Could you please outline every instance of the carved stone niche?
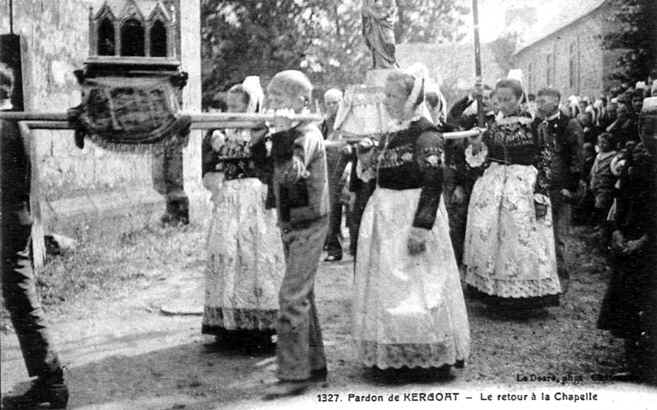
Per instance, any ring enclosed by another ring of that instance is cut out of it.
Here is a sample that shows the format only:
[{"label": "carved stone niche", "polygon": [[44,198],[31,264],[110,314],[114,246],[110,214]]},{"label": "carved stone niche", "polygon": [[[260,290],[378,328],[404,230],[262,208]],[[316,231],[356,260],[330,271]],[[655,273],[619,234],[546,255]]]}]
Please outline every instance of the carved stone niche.
[{"label": "carved stone niche", "polygon": [[178,47],[180,32],[177,4],[179,0],[105,0],[98,10],[89,9],[89,57],[85,62],[84,69],[74,72],[82,84],[86,78],[111,77],[169,77],[172,84],[181,90],[186,83],[187,74],[180,70],[181,66]]}]

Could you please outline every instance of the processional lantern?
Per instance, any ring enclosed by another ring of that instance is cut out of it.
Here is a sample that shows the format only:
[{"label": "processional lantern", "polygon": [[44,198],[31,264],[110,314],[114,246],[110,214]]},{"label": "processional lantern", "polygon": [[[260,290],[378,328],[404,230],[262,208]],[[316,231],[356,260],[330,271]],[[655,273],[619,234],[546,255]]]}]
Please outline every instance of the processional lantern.
[{"label": "processional lantern", "polygon": [[179,47],[181,33],[177,6],[178,0],[106,0],[98,10],[89,9],[89,56],[83,68],[74,72],[82,88],[82,105],[69,110],[69,121],[77,127],[76,144],[82,148],[84,135],[88,137],[95,143],[108,149],[133,151],[167,143],[186,143],[190,119],[179,115],[183,87],[187,80],[187,73],[181,70]]}]

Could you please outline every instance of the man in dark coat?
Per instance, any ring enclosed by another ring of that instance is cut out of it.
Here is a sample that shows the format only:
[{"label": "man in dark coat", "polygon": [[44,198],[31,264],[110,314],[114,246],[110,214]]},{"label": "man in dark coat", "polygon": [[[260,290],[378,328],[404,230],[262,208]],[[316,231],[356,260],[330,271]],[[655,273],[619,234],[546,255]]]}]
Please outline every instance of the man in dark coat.
[{"label": "man in dark coat", "polygon": [[657,98],[648,98],[645,104],[646,112],[642,114],[640,130],[642,142],[634,147],[625,170],[621,175],[612,243],[612,262],[614,270],[609,286],[604,298],[598,322],[598,327],[610,331],[614,336],[625,339],[627,372],[615,375],[619,380],[646,382],[657,385],[657,274],[655,270],[657,263]]},{"label": "man in dark coat", "polygon": [[[29,376],[37,378],[30,389],[22,396],[6,398],[3,403],[8,406],[12,405],[21,408],[29,408],[45,403],[50,403],[51,407],[64,407],[68,400],[68,391],[63,379],[63,371],[47,330],[44,314],[37,293],[31,251],[31,238],[32,220],[29,207],[30,193],[30,171],[29,142],[23,139],[16,122],[0,120],[1,197],[2,243],[1,249],[2,267],[2,284],[4,301],[19,341]],[[0,63],[0,103],[3,112],[11,110],[10,98],[13,87],[13,74],[8,67]]]},{"label": "man in dark coat", "polygon": [[360,171],[360,164],[371,160],[372,151],[375,146],[373,142],[367,138],[352,146],[345,148],[345,154],[351,156],[351,174],[349,180],[349,187],[350,197],[349,202],[350,216],[351,214],[349,227],[350,233],[350,254],[354,256],[354,260],[357,256],[358,240],[360,225],[365,208],[370,197],[373,193],[376,187],[376,181],[373,175],[363,175]]},{"label": "man in dark coat", "polygon": [[565,244],[563,237],[569,225],[570,205],[578,188],[581,171],[581,148],[583,144],[583,131],[579,122],[560,111],[559,106],[561,95],[556,89],[546,88],[539,91],[537,101],[538,110],[534,125],[537,134],[544,145],[551,149],[552,157],[550,166],[551,174],[550,196],[555,240],[558,272],[563,286],[567,285],[568,273],[565,261]]},{"label": "man in dark coat", "polygon": [[[450,226],[450,235],[457,260],[460,264],[462,259],[467,219],[468,206],[471,192],[478,175],[476,171],[468,169],[465,159],[465,149],[468,141],[462,140],[446,140],[445,145],[444,198]],[[477,107],[475,95],[469,95],[456,102],[448,112],[446,124],[436,124],[442,131],[467,130],[477,127]],[[486,124],[494,122],[494,116],[491,98],[493,89],[485,84],[481,89],[483,107]]]},{"label": "man in dark coat", "polygon": [[340,199],[340,195],[342,191],[341,178],[348,160],[343,153],[343,148],[347,145],[346,142],[339,140],[339,133],[333,129],[338,110],[342,102],[343,97],[341,91],[337,89],[329,89],[324,95],[324,101],[327,116],[320,126],[320,130],[325,140],[325,144],[327,159],[327,166],[329,189],[330,210],[329,225],[329,231],[326,240],[325,247],[327,254],[325,261],[330,262],[340,261],[343,257],[341,229],[343,212],[343,205]]}]

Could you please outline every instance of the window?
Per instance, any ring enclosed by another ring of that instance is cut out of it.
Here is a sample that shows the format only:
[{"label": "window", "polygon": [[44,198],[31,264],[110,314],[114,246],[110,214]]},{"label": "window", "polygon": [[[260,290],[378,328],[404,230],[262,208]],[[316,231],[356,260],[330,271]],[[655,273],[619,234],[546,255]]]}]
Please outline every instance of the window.
[{"label": "window", "polygon": [[115,54],[116,47],[115,40],[115,31],[113,23],[107,18],[102,20],[98,29],[98,43],[97,45],[98,55],[105,56],[110,56]]},{"label": "window", "polygon": [[122,24],[121,31],[121,56],[145,56],[145,37],[143,25],[137,19],[129,19]]},{"label": "window", "polygon": [[546,59],[546,86],[550,87],[552,84],[553,79],[552,76],[552,56],[551,54],[547,54]]},{"label": "window", "polygon": [[150,31],[150,39],[151,43],[150,48],[150,55],[153,57],[167,57],[167,33],[166,28],[163,22],[157,19],[153,24]]},{"label": "window", "polygon": [[577,81],[577,64],[576,57],[577,59],[576,48],[576,44],[572,43],[569,48],[569,84],[570,88],[575,88]]}]

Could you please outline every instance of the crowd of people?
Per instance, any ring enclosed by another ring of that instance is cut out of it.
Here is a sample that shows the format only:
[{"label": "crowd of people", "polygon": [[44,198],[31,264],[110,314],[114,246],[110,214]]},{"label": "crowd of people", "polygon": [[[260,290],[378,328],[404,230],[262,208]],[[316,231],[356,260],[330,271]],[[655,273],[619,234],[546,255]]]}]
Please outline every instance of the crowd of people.
[{"label": "crowd of people", "polygon": [[[275,193],[287,268],[267,276],[243,263],[244,272],[226,261],[251,259],[244,247],[228,250],[218,266],[213,258],[208,274],[208,307],[216,302],[225,316],[219,320],[219,343],[238,340],[224,333],[235,324],[231,311],[238,282],[256,290],[241,317],[268,335],[278,331],[279,386],[270,393],[275,396],[297,393],[313,382],[325,379],[326,370],[314,300],[313,283],[323,244],[326,263],[342,260],[344,246],[354,258],[354,290],[352,312],[352,334],[360,362],[366,367],[386,371],[393,369],[433,369],[443,372],[463,366],[469,357],[470,335],[464,296],[479,299],[499,311],[526,314],[557,305],[569,282],[564,236],[573,223],[595,225],[600,238],[608,240],[614,274],[602,306],[599,327],[627,340],[628,372],[616,375],[620,378],[655,382],[655,335],[654,318],[657,300],[654,273],[649,272],[656,258],[655,160],[640,139],[639,114],[652,91],[643,86],[621,90],[607,100],[564,99],[557,89],[546,88],[527,96],[519,80],[503,79],[493,87],[480,85],[450,108],[437,87],[426,87],[422,75],[396,70],[386,79],[384,107],[393,122],[382,136],[345,141],[334,125],[342,105],[343,91],[331,88],[324,95],[326,117],[318,129],[310,124],[287,125],[264,139],[271,147],[249,142],[252,152],[241,160],[270,176],[258,178]],[[310,83],[299,73],[280,74],[296,94],[282,98],[284,90],[268,87],[269,107],[303,112],[308,105]],[[260,325],[257,310],[265,283],[278,277],[281,283],[277,325]],[[446,132],[479,128],[479,137],[468,140],[441,138]],[[239,213],[226,214],[225,199],[215,203],[217,218],[228,227]],[[249,241],[256,246],[248,252],[279,252],[263,236]],[[252,234],[260,229],[256,217],[251,217],[239,226]],[[229,131],[209,132],[208,141],[227,138]],[[349,246],[343,243],[343,218],[349,230]],[[255,98],[249,92],[242,94],[244,107]],[[227,248],[218,241],[209,241],[210,249]],[[205,311],[204,327],[217,317]],[[219,282],[223,300],[211,295]],[[303,335],[289,336],[290,327],[299,330]],[[269,194],[261,191],[261,207]],[[251,131],[252,135],[267,135],[263,130]]]},{"label": "crowd of people", "polygon": [[[392,121],[388,130],[380,136],[345,142],[334,125],[343,94],[334,88],[326,93],[327,119],[320,125],[280,114],[272,124],[263,123],[251,129],[209,131],[203,142],[203,184],[212,194],[214,208],[208,234],[208,259],[202,332],[216,337],[216,347],[247,344],[258,349],[276,349],[278,383],[268,387],[265,398],[271,399],[296,394],[327,379],[327,368],[313,284],[324,249],[328,263],[342,259],[342,212],[346,213],[350,235],[348,251],[354,255],[354,281],[351,314],[352,334],[359,363],[380,372],[414,371],[443,375],[468,364],[471,339],[465,298],[478,299],[498,311],[526,315],[559,304],[569,280],[564,237],[574,207],[578,222],[599,225],[600,236],[607,237],[614,273],[602,305],[598,326],[627,341],[627,373],[618,376],[651,383],[657,381],[657,274],[657,149],[654,103],[644,87],[628,88],[605,103],[564,101],[558,89],[544,88],[534,96],[527,96],[520,81],[505,78],[492,87],[480,85],[449,109],[439,90],[428,88],[421,74],[393,69],[385,80],[383,105]],[[258,113],[265,111],[301,114],[310,106],[313,85],[301,71],[289,70],[276,73],[263,92],[257,78],[251,76],[228,90],[225,105],[229,112]],[[19,278],[34,278],[24,262],[30,232],[21,215],[26,212],[27,199],[19,196],[3,202],[3,228],[22,240],[3,247],[3,276],[5,299],[17,324],[24,320],[26,308],[40,317],[38,302],[21,290]],[[39,402],[61,402],[68,399],[61,368],[43,328],[22,329],[16,326],[31,374],[39,378],[25,398]],[[471,139],[447,139],[450,131],[475,129]],[[14,141],[13,151],[23,152],[18,138],[4,138],[8,123],[3,121],[3,141]]]}]

